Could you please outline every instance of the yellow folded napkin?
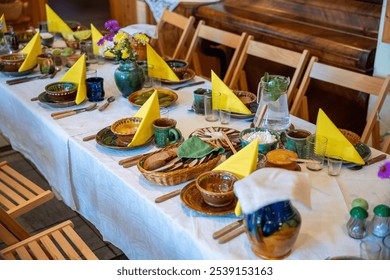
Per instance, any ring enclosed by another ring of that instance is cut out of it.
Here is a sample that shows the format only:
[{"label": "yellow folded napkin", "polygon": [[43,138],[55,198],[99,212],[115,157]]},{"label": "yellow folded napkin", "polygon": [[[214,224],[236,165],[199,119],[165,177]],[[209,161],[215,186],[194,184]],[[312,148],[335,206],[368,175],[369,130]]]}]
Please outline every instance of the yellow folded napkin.
[{"label": "yellow folded napkin", "polygon": [[5,17],[3,13],[0,19],[0,31],[5,33],[6,31],[7,33],[7,27]]},{"label": "yellow folded napkin", "polygon": [[74,103],[79,104],[85,100],[86,96],[86,82],[85,84],[86,76],[86,58],[84,53],[77,61],[65,74],[59,81],[63,81],[72,82],[76,84],[78,88],[76,98]]},{"label": "yellow folded napkin", "polygon": [[[97,28],[92,24],[90,24],[91,31],[92,35],[92,39],[93,49],[95,55],[100,55],[100,48],[104,48],[104,45],[100,46],[97,45],[98,42],[103,36]],[[109,57],[115,57],[113,56],[115,55],[108,51],[107,50],[104,54],[104,56]]]},{"label": "yellow folded napkin", "polygon": [[177,76],[169,66],[161,57],[148,43],[147,45],[147,54],[148,74],[149,76],[155,78],[163,79],[171,81],[175,81],[179,82],[180,80]]},{"label": "yellow folded napkin", "polygon": [[211,70],[212,93],[213,99],[213,108],[217,109],[226,110],[237,113],[244,114],[253,114],[243,103],[215,73]]},{"label": "yellow folded napkin", "polygon": [[39,32],[38,31],[23,49],[21,52],[22,53],[27,55],[24,61],[20,67],[19,66],[18,72],[26,71],[27,70],[31,69],[36,66],[37,62],[37,56],[41,54],[42,52],[41,41]]},{"label": "yellow folded napkin", "polygon": [[143,144],[149,139],[153,136],[154,132],[153,123],[156,119],[160,118],[160,110],[158,98],[158,92],[155,90],[154,92],[142,106],[137,112],[134,116],[135,117],[143,118],[132,140],[127,146],[138,146]]},{"label": "yellow folded napkin", "polygon": [[340,156],[346,161],[355,163],[360,164],[364,164],[364,161],[355,148],[346,138],[328,117],[321,108],[319,110],[316,125],[316,134],[324,136],[328,139],[326,152],[326,156],[330,156],[335,155]]},{"label": "yellow folded napkin", "polygon": [[48,27],[48,31],[50,32],[54,32],[63,33],[61,32],[69,33],[73,32],[71,28],[51,9],[48,4],[45,5],[46,9],[46,14]]}]

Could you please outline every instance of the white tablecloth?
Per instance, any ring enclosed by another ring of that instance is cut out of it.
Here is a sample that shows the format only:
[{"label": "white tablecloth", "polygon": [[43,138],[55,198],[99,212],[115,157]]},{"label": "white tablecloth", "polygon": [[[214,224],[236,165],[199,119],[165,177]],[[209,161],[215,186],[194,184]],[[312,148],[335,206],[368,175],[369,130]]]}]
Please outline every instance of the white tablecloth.
[{"label": "white tablecloth", "polygon": [[[153,203],[156,197],[182,187],[186,184],[169,187],[157,186],[147,181],[136,167],[125,169],[118,165],[119,159],[154,150],[154,145],[126,151],[118,151],[99,146],[95,141],[83,142],[82,137],[96,133],[118,119],[134,115],[138,108],[132,105],[120,95],[112,78],[116,66],[108,62],[103,66],[92,65],[104,79],[106,97],[116,95],[118,99],[102,112],[96,110],[54,121],[49,114],[64,109],[54,109],[38,102],[31,102],[30,99],[38,95],[51,80],[38,80],[23,84],[11,86],[4,84],[8,77],[0,76],[0,130],[10,139],[13,146],[31,160],[46,177],[58,197],[63,199],[65,203],[84,216],[97,227],[105,239],[120,248],[131,259],[257,259],[250,249],[249,241],[244,234],[227,243],[222,245],[212,238],[212,233],[238,218],[233,216],[217,217],[200,214],[186,207],[181,201],[179,196],[159,204]],[[296,203],[303,220],[301,231],[292,253],[287,259],[324,259],[329,256],[352,255],[359,256],[359,241],[348,237],[345,225],[348,219],[351,202],[355,197],[362,197],[368,200],[372,217],[372,209],[376,204],[390,202],[390,181],[377,178],[378,163],[354,172],[343,167],[340,177],[329,177],[326,168],[318,172],[307,171],[302,165],[302,172],[309,172],[312,189],[311,197],[313,209],[309,210]],[[192,104],[192,92],[197,86],[177,91],[179,97],[176,103],[170,107],[169,116],[178,121],[178,127],[186,138],[196,128],[221,125],[205,121],[203,117],[187,110]],[[233,119],[228,126],[240,130],[249,127],[249,121]],[[293,117],[293,124],[297,127],[314,131],[315,126]],[[64,73],[64,69],[54,80],[59,79]],[[88,106],[87,102],[76,107]],[[210,84],[206,84],[201,87],[210,88]],[[373,149],[373,155],[380,153]]]}]

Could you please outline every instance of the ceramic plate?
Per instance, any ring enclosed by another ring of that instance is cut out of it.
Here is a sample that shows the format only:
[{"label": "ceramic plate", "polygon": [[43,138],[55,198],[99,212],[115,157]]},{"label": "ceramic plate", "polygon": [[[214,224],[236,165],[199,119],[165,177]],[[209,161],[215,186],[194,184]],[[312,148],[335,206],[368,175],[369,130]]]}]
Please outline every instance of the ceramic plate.
[{"label": "ceramic plate", "polygon": [[200,193],[196,187],[195,181],[186,185],[182,190],[180,196],[182,201],[187,207],[200,213],[212,216],[224,216],[234,214],[235,207],[237,202],[237,197],[228,205],[224,207],[213,207],[205,203]]},{"label": "ceramic plate", "polygon": [[[160,107],[167,107],[174,103],[178,98],[178,95],[173,91],[169,89],[161,88],[157,88],[157,90],[159,97],[159,101]],[[129,95],[128,99],[130,103],[134,105],[139,107],[142,106],[154,91],[156,89],[144,89],[135,92]],[[147,96],[144,98],[139,98],[143,95]],[[139,99],[139,102],[137,102],[137,99]]]},{"label": "ceramic plate", "polygon": [[36,66],[36,64],[33,68],[20,72],[8,72],[0,71],[0,73],[1,73],[6,76],[13,77],[21,77],[29,74],[32,73]]},{"label": "ceramic plate", "polygon": [[231,117],[235,119],[239,119],[250,120],[254,119],[255,114],[257,110],[258,104],[257,102],[253,102],[255,103],[251,104],[250,108],[249,108],[252,113],[253,114],[247,114],[231,113]]},{"label": "ceramic plate", "polygon": [[100,145],[107,148],[121,150],[130,150],[145,146],[150,144],[154,138],[155,137],[152,137],[145,143],[143,145],[135,146],[127,147],[129,146],[119,146],[117,143],[117,136],[111,131],[110,126],[108,126],[99,131],[96,136],[96,142]]},{"label": "ceramic plate", "polygon": [[241,143],[239,137],[240,133],[241,132],[235,129],[224,127],[207,127],[205,128],[200,128],[191,133],[189,137],[193,136],[197,136],[204,141],[212,143],[218,146],[222,146],[225,150],[225,151],[229,151],[231,150],[228,144],[224,139],[222,133],[223,131],[226,134],[232,143],[234,148],[238,151],[241,147]]},{"label": "ceramic plate", "polygon": [[[364,161],[367,161],[371,156],[371,152],[370,147],[363,143],[360,143],[356,145],[355,148]],[[352,167],[357,165],[356,163],[344,161],[343,164],[343,166],[348,167]]]},{"label": "ceramic plate", "polygon": [[52,101],[50,95],[46,93],[46,91],[39,94],[38,99],[40,102],[46,104],[51,107],[56,108],[62,108],[74,106],[76,105],[75,100],[66,101],[58,102]]},{"label": "ceramic plate", "polygon": [[179,81],[173,81],[162,79],[161,80],[162,83],[174,85],[177,84],[177,85],[182,84],[191,80],[195,77],[195,73],[193,70],[189,69],[185,70],[187,71],[183,71],[183,73],[177,77],[181,80]]}]

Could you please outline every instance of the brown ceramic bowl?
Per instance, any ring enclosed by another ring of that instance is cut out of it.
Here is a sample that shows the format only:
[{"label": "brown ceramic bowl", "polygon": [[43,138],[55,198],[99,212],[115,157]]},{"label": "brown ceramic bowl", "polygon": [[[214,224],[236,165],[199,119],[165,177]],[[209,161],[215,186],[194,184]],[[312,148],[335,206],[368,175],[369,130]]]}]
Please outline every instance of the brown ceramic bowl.
[{"label": "brown ceramic bowl", "polygon": [[294,152],[286,149],[276,149],[271,151],[266,154],[267,161],[266,166],[269,167],[273,167],[280,168],[293,171],[296,170],[298,165],[296,161],[291,160],[290,158],[293,158],[298,159],[298,155]]},{"label": "brown ceramic bowl", "polygon": [[117,141],[119,146],[127,146],[132,140],[142,120],[142,118],[136,117],[131,117],[129,118],[125,118],[118,120],[111,125],[111,131],[118,137]]},{"label": "brown ceramic bowl", "polygon": [[188,66],[188,62],[184,61],[185,60],[176,59],[172,59],[170,60],[166,60],[166,62],[171,69],[172,69],[175,74],[179,75],[187,70]]},{"label": "brown ceramic bowl", "polygon": [[245,105],[249,108],[250,108],[252,104],[256,101],[256,95],[250,92],[237,90],[233,90],[233,92],[244,104]]},{"label": "brown ceramic bowl", "polygon": [[62,102],[75,100],[77,92],[77,86],[75,83],[69,82],[53,82],[55,83],[48,84],[45,88],[46,93],[50,96],[51,101],[56,102]]},{"label": "brown ceramic bowl", "polygon": [[229,205],[233,200],[235,196],[234,194],[233,187],[234,182],[238,180],[237,176],[230,172],[213,170],[211,171],[205,172],[198,176],[196,180],[196,186],[200,193],[205,203],[213,207],[223,207]]},{"label": "brown ceramic bowl", "polygon": [[0,56],[0,71],[5,72],[18,72],[18,70],[23,63],[27,55],[25,54],[20,53],[16,54],[5,54]]},{"label": "brown ceramic bowl", "polygon": [[61,55],[60,58],[62,61],[62,65],[69,68],[73,66],[81,56],[82,55],[76,54],[70,54],[72,55],[64,56]]}]

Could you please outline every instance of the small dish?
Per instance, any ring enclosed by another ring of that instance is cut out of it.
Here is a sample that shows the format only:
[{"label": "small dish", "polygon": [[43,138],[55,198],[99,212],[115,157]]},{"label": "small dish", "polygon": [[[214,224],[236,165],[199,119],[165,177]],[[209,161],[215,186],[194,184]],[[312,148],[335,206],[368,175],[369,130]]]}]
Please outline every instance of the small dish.
[{"label": "small dish", "polygon": [[[173,91],[169,89],[159,88],[157,88],[159,103],[160,107],[167,107],[174,103],[178,98],[178,95]],[[128,99],[131,104],[139,107],[143,105],[154,92],[155,89],[144,89],[135,92],[129,95]]]},{"label": "small dish", "polygon": [[47,94],[51,97],[52,101],[57,102],[63,102],[75,100],[77,92],[77,86],[75,83],[69,82],[55,82],[49,84],[45,86],[45,90]]},{"label": "small dish", "polygon": [[186,69],[186,70],[182,72],[179,74],[177,74],[180,81],[173,81],[162,79],[161,80],[162,83],[172,85],[177,85],[185,83],[195,78],[195,74],[194,70],[190,69]]},{"label": "small dish", "polygon": [[121,146],[127,146],[133,139],[140,124],[141,124],[142,118],[134,117],[130,117],[132,118],[125,118],[118,120],[111,125],[111,132],[117,136],[117,144]]},{"label": "small dish", "polygon": [[0,56],[0,71],[9,73],[10,72],[18,72],[18,70],[25,60],[27,56],[26,54],[21,53],[18,53],[14,54],[5,54]]},{"label": "small dish", "polygon": [[56,108],[64,108],[74,106],[76,105],[75,100],[64,101],[62,102],[53,101],[50,95],[45,91],[38,95],[38,101],[51,107]]},{"label": "small dish", "polygon": [[188,69],[188,62],[184,61],[186,60],[174,59],[169,59],[171,60],[166,60],[166,62],[171,69],[175,72],[175,74],[180,76],[180,75]]},{"label": "small dish", "polygon": [[234,215],[235,207],[237,203],[237,198],[235,197],[232,202],[228,205],[223,207],[213,207],[205,203],[200,193],[196,187],[195,180],[184,187],[181,192],[180,197],[185,206],[199,213],[211,216],[223,216]]},{"label": "small dish", "polygon": [[108,126],[99,131],[96,135],[95,139],[98,145],[108,148],[118,150],[130,150],[134,149],[148,145],[152,142],[154,138],[153,136],[147,140],[144,144],[137,146],[133,146],[127,147],[129,146],[125,145],[124,146],[119,143],[118,142],[117,137],[111,130],[111,126]]},{"label": "small dish", "polygon": [[250,109],[251,105],[255,102],[256,102],[256,95],[250,92],[246,91],[237,90],[233,90],[233,92],[241,101],[245,106]]},{"label": "small dish", "polygon": [[[256,128],[248,128],[241,131],[240,135],[240,139],[242,146],[243,147],[247,146],[249,143],[257,138],[269,140],[271,140],[276,139],[272,142],[270,142],[264,141],[261,144],[259,140],[258,148],[258,152],[265,154],[272,150],[276,149],[278,145],[279,139],[278,135],[275,133],[264,129]],[[247,137],[253,137],[248,139]]]},{"label": "small dish", "polygon": [[223,207],[229,205],[233,200],[235,196],[233,189],[233,185],[239,178],[232,173],[225,171],[216,170],[212,170],[203,173],[198,176],[196,180],[196,186],[198,190],[201,194],[205,203],[213,207]]},{"label": "small dish", "polygon": [[230,140],[234,148],[238,151],[241,147],[240,137],[240,131],[231,128],[225,127],[206,127],[197,129],[190,134],[189,138],[192,136],[197,136],[204,141],[211,143],[217,146],[222,147],[227,151],[232,151],[229,145],[224,138],[222,132],[224,132]]},{"label": "small dish", "polygon": [[231,114],[231,118],[238,119],[249,120],[253,120],[256,112],[257,111],[258,103],[256,102],[254,102],[250,104],[249,109],[252,113],[250,114],[244,114],[236,113],[232,112]]}]

